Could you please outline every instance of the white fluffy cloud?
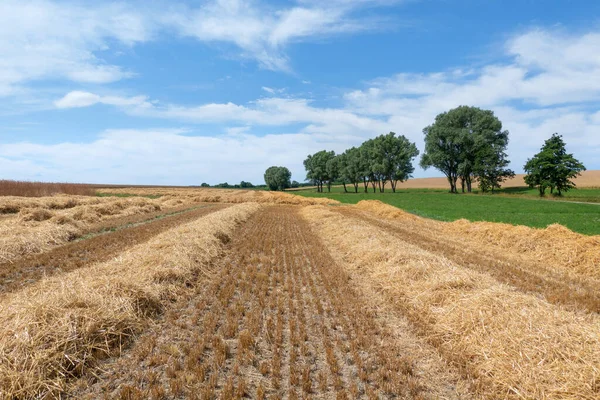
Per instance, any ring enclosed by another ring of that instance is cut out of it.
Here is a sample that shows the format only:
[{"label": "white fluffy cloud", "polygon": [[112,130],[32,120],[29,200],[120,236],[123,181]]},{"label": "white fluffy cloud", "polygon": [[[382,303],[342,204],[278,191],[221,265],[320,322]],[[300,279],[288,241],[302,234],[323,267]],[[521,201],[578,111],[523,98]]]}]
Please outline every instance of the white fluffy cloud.
[{"label": "white fluffy cloud", "polygon": [[[596,50],[600,44],[600,35],[593,34],[571,37],[555,32],[535,30],[515,36],[506,43],[506,62],[476,68],[458,69],[429,74],[400,74],[373,80],[364,89],[349,91],[345,94],[343,104],[336,108],[317,107],[307,99],[277,97],[275,88],[262,88],[273,97],[261,98],[248,104],[214,103],[192,106],[164,104],[141,97],[100,96],[92,93],[72,92],[56,102],[57,107],[81,107],[99,103],[114,105],[133,116],[160,118],[196,125],[187,135],[177,132],[161,133],[110,131],[97,142],[81,146],[95,149],[110,139],[110,144],[120,149],[133,138],[145,137],[144,143],[159,150],[161,160],[175,160],[169,153],[178,154],[191,148],[198,154],[206,155],[206,168],[222,168],[223,180],[248,179],[259,180],[265,163],[291,165],[296,179],[302,176],[301,160],[311,151],[329,148],[340,151],[367,138],[393,130],[409,137],[422,148],[422,128],[431,123],[438,113],[463,104],[493,109],[511,132],[510,156],[515,170],[519,171],[526,159],[531,156],[552,133],[558,132],[564,135],[570,149],[590,168],[600,168],[597,158],[600,148],[600,111],[597,103],[600,95],[600,59]],[[222,136],[215,132],[209,137],[191,137],[196,132],[203,132],[207,124],[219,124],[227,134]],[[278,127],[289,134],[257,136],[261,127]],[[153,158],[147,153],[139,159]],[[417,175],[424,176],[423,171],[417,170]],[[141,171],[155,171],[144,167]],[[426,175],[436,175],[435,170]]]},{"label": "white fluffy cloud", "polygon": [[96,52],[107,49],[108,40],[114,40],[124,45],[133,45],[148,39],[150,30],[149,21],[128,6],[114,3],[89,6],[75,3],[59,3],[43,0],[22,1],[16,0],[5,0],[0,3],[0,80],[0,95],[11,94],[10,87],[14,93],[16,87],[30,81],[51,78],[59,78],[88,83],[101,83],[112,82],[130,76],[131,72],[124,70],[119,66],[107,64],[96,56]]},{"label": "white fluffy cloud", "polygon": [[2,0],[0,6],[0,97],[18,94],[29,82],[47,79],[63,79],[83,83],[103,84],[131,77],[135,72],[105,62],[100,54],[115,47],[124,48],[155,39],[159,33],[191,37],[202,42],[216,42],[233,44],[240,56],[255,60],[266,68],[277,70],[289,70],[285,47],[291,41],[334,34],[370,29],[369,21],[359,21],[352,18],[352,11],[363,3],[317,3],[275,8],[257,2],[241,0],[209,0],[193,7],[175,6],[167,1],[114,3],[73,1],[60,2],[47,0]]},{"label": "white fluffy cloud", "polygon": [[62,98],[55,101],[54,104],[59,109],[87,107],[97,104],[102,104],[125,107],[126,106],[145,107],[149,107],[152,105],[147,102],[147,96],[122,97],[116,96],[100,96],[94,93],[79,91],[71,91]]},{"label": "white fluffy cloud", "polygon": [[[66,143],[51,145],[20,143],[0,145],[0,166],[6,171],[11,171],[13,179],[41,179],[55,181],[79,181],[105,183],[176,184],[186,185],[204,182],[215,183],[221,182],[238,183],[242,180],[249,180],[255,183],[262,182],[262,174],[270,165],[286,165],[293,171],[295,180],[303,180],[302,156],[298,152],[314,152],[324,148],[339,147],[339,143],[334,143],[325,138],[317,140],[310,134],[288,134],[257,136],[246,134],[242,129],[220,137],[189,136],[189,132],[181,130],[111,130],[101,134],[97,140],[91,143]],[[26,160],[36,159],[35,163]]]}]

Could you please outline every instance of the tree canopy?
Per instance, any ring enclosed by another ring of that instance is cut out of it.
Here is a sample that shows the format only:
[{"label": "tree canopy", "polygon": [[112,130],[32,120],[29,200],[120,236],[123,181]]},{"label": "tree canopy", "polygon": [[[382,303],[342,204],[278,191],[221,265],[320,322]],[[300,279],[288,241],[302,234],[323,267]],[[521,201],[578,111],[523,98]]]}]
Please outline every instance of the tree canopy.
[{"label": "tree canopy", "polygon": [[525,182],[531,186],[537,186],[541,197],[548,187],[552,194],[556,188],[558,195],[562,195],[562,193],[576,187],[572,179],[579,175],[581,171],[585,171],[585,166],[572,155],[566,152],[566,145],[561,135],[554,133],[550,139],[546,140],[540,151],[532,158],[528,160],[524,167],[526,173]]},{"label": "tree canopy", "polygon": [[264,178],[266,184],[270,190],[283,190],[287,188],[291,187],[291,173],[288,168],[279,166],[272,166],[265,171]]},{"label": "tree canopy", "polygon": [[317,187],[319,192],[323,192],[323,184],[327,183],[330,191],[331,183],[336,177],[334,176],[330,176],[330,173],[337,171],[331,163],[328,170],[327,165],[329,161],[335,158],[335,152],[323,150],[309,156],[304,161],[304,166],[307,173],[306,179],[312,181]]},{"label": "tree canopy", "polygon": [[323,192],[323,185],[327,184],[329,192],[332,182],[340,180],[346,192],[348,183],[353,185],[354,191],[358,193],[358,187],[362,180],[366,192],[370,183],[375,191],[378,187],[381,192],[385,192],[385,187],[388,181],[395,193],[397,181],[403,181],[409,178],[414,170],[412,161],[419,153],[417,146],[402,135],[396,136],[395,132],[391,132],[366,141],[359,148],[353,147],[338,155],[331,151],[322,151],[308,156],[304,163],[307,174],[307,180],[311,180],[317,187],[319,192]]},{"label": "tree canopy", "polygon": [[473,179],[478,178],[482,190],[498,188],[503,180],[515,174],[506,168],[509,162],[505,151],[508,144],[508,131],[503,131],[501,121],[494,115],[493,111],[480,109],[476,107],[461,106],[436,116],[434,123],[423,130],[425,137],[425,151],[422,156],[420,164],[424,169],[433,167],[441,171],[447,177],[451,192],[457,193],[457,180],[461,180],[462,191],[471,192]]}]

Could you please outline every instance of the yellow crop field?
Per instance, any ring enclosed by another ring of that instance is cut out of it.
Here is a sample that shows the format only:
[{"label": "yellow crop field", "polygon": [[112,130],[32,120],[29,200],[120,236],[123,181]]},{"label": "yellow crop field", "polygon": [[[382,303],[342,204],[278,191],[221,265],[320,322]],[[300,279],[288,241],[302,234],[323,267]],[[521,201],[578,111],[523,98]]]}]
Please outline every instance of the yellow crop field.
[{"label": "yellow crop field", "polygon": [[579,235],[557,224],[542,229],[483,222],[440,222],[419,217],[374,200],[347,206],[328,199],[262,191],[188,188],[121,188],[100,190],[106,197],[64,195],[34,198],[5,197],[0,202],[0,398],[233,399],[309,398],[322,399],[599,399],[600,391],[600,237]]}]

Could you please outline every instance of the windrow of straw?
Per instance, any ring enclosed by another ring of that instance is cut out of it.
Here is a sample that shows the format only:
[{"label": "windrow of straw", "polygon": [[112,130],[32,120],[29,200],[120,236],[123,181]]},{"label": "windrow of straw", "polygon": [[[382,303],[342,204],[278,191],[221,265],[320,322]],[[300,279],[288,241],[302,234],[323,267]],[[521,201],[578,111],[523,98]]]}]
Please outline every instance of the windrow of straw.
[{"label": "windrow of straw", "polygon": [[275,204],[298,205],[304,206],[309,205],[339,204],[339,201],[323,198],[308,198],[283,192],[277,192],[254,190],[224,189],[210,188],[178,188],[158,187],[156,188],[132,188],[100,189],[98,192],[108,194],[131,194],[139,196],[158,195],[165,201],[184,201],[182,200],[197,202],[239,203],[252,202],[267,204]]},{"label": "windrow of straw", "polygon": [[501,223],[458,221],[448,223],[419,217],[378,201],[360,201],[356,207],[381,217],[407,224],[421,231],[427,230],[429,234],[451,241],[469,242],[471,247],[494,250],[526,257],[543,265],[568,274],[587,278],[600,279],[600,236],[588,236],[576,233],[561,225],[553,224],[544,229],[538,229]]},{"label": "windrow of straw", "polygon": [[459,367],[466,375],[474,380],[478,396],[483,398],[600,399],[600,319],[599,315],[570,311],[551,304],[536,296],[520,292],[493,279],[488,275],[476,272],[402,241],[388,233],[374,230],[372,225],[354,218],[347,218],[324,207],[306,207],[301,213],[310,223],[314,233],[325,243],[338,263],[345,266],[352,275],[384,295],[390,303],[409,318],[423,336],[440,351],[445,358]]},{"label": "windrow of straw", "polygon": [[7,295],[0,303],[0,398],[57,397],[64,390],[69,378],[82,375],[95,366],[98,360],[110,356],[118,355],[124,346],[149,323],[152,318],[161,312],[166,302],[172,301],[190,283],[203,276],[212,274],[211,263],[221,252],[224,243],[237,225],[259,209],[259,205],[251,203],[230,207],[161,234],[146,243],[133,247],[114,260],[42,281],[22,291]]},{"label": "windrow of straw", "polygon": [[63,244],[88,232],[94,225],[104,221],[114,220],[134,215],[154,213],[163,209],[162,201],[143,198],[99,198],[58,196],[35,199],[7,198],[0,199],[0,209],[13,210],[14,214],[0,218],[0,263],[14,260],[19,257],[42,252],[58,245]]}]

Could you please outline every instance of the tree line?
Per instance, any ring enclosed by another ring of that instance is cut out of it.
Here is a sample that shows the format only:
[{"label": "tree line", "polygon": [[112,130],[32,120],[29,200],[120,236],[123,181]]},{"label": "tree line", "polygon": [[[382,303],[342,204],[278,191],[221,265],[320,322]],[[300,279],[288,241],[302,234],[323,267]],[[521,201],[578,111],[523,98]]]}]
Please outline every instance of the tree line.
[{"label": "tree line", "polygon": [[411,162],[419,153],[415,143],[410,142],[404,135],[397,136],[394,132],[365,141],[358,147],[353,147],[338,155],[334,152],[324,150],[308,156],[304,163],[307,174],[306,179],[312,182],[317,188],[318,192],[322,192],[325,185],[329,192],[333,183],[339,180],[343,184],[344,190],[348,193],[348,185],[352,185],[354,192],[358,192],[361,183],[366,193],[370,185],[374,193],[378,189],[383,193],[388,182],[395,193],[397,183],[407,180],[415,170]]},{"label": "tree line", "polygon": [[[434,168],[446,175],[452,193],[458,193],[458,184],[463,193],[472,191],[473,182],[477,182],[482,192],[495,191],[507,179],[515,176],[515,172],[508,168],[510,162],[506,152],[509,141],[509,133],[491,110],[483,110],[477,107],[461,106],[437,116],[433,124],[423,129],[425,148],[420,160],[420,165],[423,169]],[[388,182],[395,193],[397,183],[411,178],[414,171],[412,162],[419,154],[417,147],[404,136],[391,132],[363,142],[359,147],[353,147],[338,155],[333,151],[324,150],[308,156],[303,162],[307,174],[306,178],[316,186],[318,192],[323,192],[326,186],[329,192],[334,181],[343,183],[344,191],[348,192],[347,185],[352,185],[354,192],[358,192],[361,183],[366,194],[370,185],[374,191],[384,192]],[[541,196],[549,188],[551,192],[559,194],[576,186],[572,179],[586,168],[566,150],[566,145],[559,134],[554,134],[544,145],[539,153],[529,159],[524,167],[526,173],[525,182],[532,187],[538,187]]]}]

